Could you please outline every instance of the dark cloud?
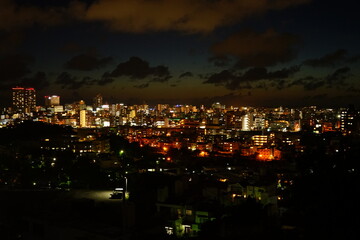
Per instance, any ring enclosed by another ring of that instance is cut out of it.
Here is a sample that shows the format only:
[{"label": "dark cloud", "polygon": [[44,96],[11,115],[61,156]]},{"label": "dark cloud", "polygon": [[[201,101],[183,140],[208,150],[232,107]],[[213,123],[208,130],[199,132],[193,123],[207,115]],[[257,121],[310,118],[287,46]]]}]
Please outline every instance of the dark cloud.
[{"label": "dark cloud", "polygon": [[235,89],[239,88],[239,83],[240,85],[241,78],[228,70],[224,70],[220,72],[213,74],[208,77],[209,78],[202,83],[207,84],[213,84],[216,86],[224,86],[228,89]]},{"label": "dark cloud", "polygon": [[75,20],[89,22],[102,22],[108,27],[113,30],[125,32],[132,32],[167,31],[172,30],[190,33],[208,33],[217,28],[234,24],[243,21],[245,18],[265,13],[274,10],[279,10],[309,2],[311,0],[267,0],[259,1],[247,0],[237,1],[219,0],[215,1],[201,0],[197,1],[189,0],[172,0],[174,1],[162,0],[151,1],[145,0],[105,0],[89,1],[71,0],[59,2],[55,1],[28,1],[0,0],[0,29],[9,29],[30,27],[34,25],[45,26],[50,26],[64,24]]},{"label": "dark cloud", "polygon": [[74,70],[89,71],[101,68],[113,61],[112,57],[99,58],[96,54],[92,54],[88,53],[86,54],[82,54],[75,56],[72,58],[66,63],[65,64],[65,68]]},{"label": "dark cloud", "polygon": [[57,84],[62,85],[60,86],[64,89],[70,89],[75,90],[85,86],[93,85],[95,81],[92,78],[88,77],[84,77],[80,79],[78,78],[80,77],[73,76],[70,74],[66,72],[62,72],[57,78],[55,82]]},{"label": "dark cloud", "polygon": [[241,74],[237,74],[228,70],[221,71],[220,73],[216,73],[209,76],[203,83],[208,83],[213,84],[216,86],[224,86],[229,90],[236,89],[245,88],[250,89],[254,87],[250,84],[261,80],[272,81],[274,86],[281,89],[285,87],[285,79],[286,79],[292,76],[300,70],[300,66],[293,66],[288,68],[284,68],[280,70],[273,71],[269,71],[263,67],[257,67],[248,69],[245,73]]},{"label": "dark cloud", "polygon": [[151,68],[150,69],[149,73],[153,76],[151,80],[149,81],[154,82],[166,82],[172,77],[169,72],[168,67],[164,67],[166,66],[159,65],[159,66]]},{"label": "dark cloud", "polygon": [[308,66],[315,67],[333,67],[342,62],[346,59],[347,51],[343,49],[339,49],[335,51],[320,58],[314,59],[309,59],[304,61],[303,64]]},{"label": "dark cloud", "polygon": [[256,86],[255,84],[254,88],[259,89],[268,90],[269,87],[268,84],[267,84],[264,82],[258,82],[260,83],[256,83]]},{"label": "dark cloud", "polygon": [[211,51],[215,56],[211,58],[215,63],[215,59],[226,59],[225,56],[231,56],[237,58],[237,63],[235,64],[235,68],[262,67],[272,66],[281,63],[287,62],[295,58],[296,54],[296,47],[299,43],[299,39],[298,36],[286,33],[277,33],[272,28],[262,33],[258,33],[251,30],[243,31],[230,36],[223,41],[215,44],[211,47]]},{"label": "dark cloud", "polygon": [[278,88],[276,89],[281,90],[287,87],[287,81],[283,79],[279,79],[281,80],[277,80],[273,81],[272,86],[273,87]]},{"label": "dark cloud", "polygon": [[342,64],[352,64],[358,62],[360,59],[360,55],[358,55],[348,56],[348,54],[347,50],[343,49],[339,49],[331,53],[324,55],[323,57],[310,59],[303,61],[303,65],[307,66],[316,67],[335,67]]},{"label": "dark cloud", "polygon": [[251,68],[244,73],[241,78],[246,81],[257,81],[266,78],[268,74],[267,69],[262,67],[254,67],[256,68]]},{"label": "dark cloud", "polygon": [[283,68],[283,69],[271,72],[268,72],[267,80],[268,79],[281,79],[288,78],[292,76],[298,72],[300,71],[301,66],[297,65],[286,68]]},{"label": "dark cloud", "polygon": [[154,67],[150,67],[148,62],[141,59],[137,57],[132,57],[127,61],[119,64],[110,74],[111,77],[118,77],[125,76],[129,77],[134,80],[149,78],[151,78],[151,81],[158,82],[163,82],[168,81],[169,78],[171,78],[169,71],[167,67],[161,65]]},{"label": "dark cloud", "polygon": [[309,91],[317,89],[324,86],[325,84],[325,82],[323,81],[308,81],[310,82],[305,82],[303,85],[303,86],[305,90],[309,90]]},{"label": "dark cloud", "polygon": [[37,90],[41,90],[46,88],[50,86],[50,83],[45,72],[38,72],[34,74],[35,75],[25,77],[21,79],[15,80],[17,81],[7,82],[2,82],[0,85],[0,89],[6,90],[10,90],[13,87],[18,86],[30,88],[34,88]]},{"label": "dark cloud", "polygon": [[93,86],[91,85],[103,86],[107,85],[113,82],[115,80],[111,77],[110,77],[109,73],[104,73],[102,77],[100,79],[96,79],[88,76],[82,77],[74,76],[70,74],[67,72],[61,72],[63,73],[59,74],[55,81],[55,84],[61,85],[61,88],[65,89],[69,89],[76,90],[86,86]]},{"label": "dark cloud", "polygon": [[193,73],[191,72],[185,72],[181,74],[180,73],[179,78],[189,77],[193,77]]},{"label": "dark cloud", "polygon": [[207,79],[212,75],[210,74],[197,74],[197,76],[201,79]]},{"label": "dark cloud", "polygon": [[151,82],[157,82],[162,83],[167,82],[173,77],[170,75],[162,77],[154,77],[154,78],[149,81]]},{"label": "dark cloud", "polygon": [[345,81],[351,76],[352,76],[350,72],[351,69],[347,67],[343,67],[336,70],[332,73],[328,75],[325,77],[319,77],[309,76],[302,78],[296,80],[289,83],[287,87],[298,86],[303,86],[304,90],[315,90],[322,87],[332,88],[336,87],[338,88],[342,88],[348,85]]},{"label": "dark cloud", "polygon": [[114,79],[105,75],[102,77],[102,78],[95,82],[100,86],[104,86],[113,82],[114,82]]},{"label": "dark cloud", "polygon": [[62,86],[62,88],[66,88],[66,86],[74,84],[77,80],[78,79],[74,76],[73,76],[66,72],[62,72],[57,78],[55,82],[57,84],[63,85]]},{"label": "dark cloud", "polygon": [[27,87],[31,87],[36,89],[37,90],[41,90],[45,88],[49,87],[50,83],[48,79],[47,78],[46,73],[42,72],[38,72],[31,77],[29,77],[23,78],[19,84],[19,86]]},{"label": "dark cloud", "polygon": [[308,77],[301,78],[291,82],[291,83],[288,84],[288,87],[297,86],[303,86],[304,90],[314,90],[319,88],[325,85],[326,83],[325,81],[319,78],[316,78],[312,76],[306,76]]},{"label": "dark cloud", "polygon": [[276,88],[280,90],[286,88],[287,83],[286,79],[290,78],[291,77],[295,74],[300,71],[300,66],[296,65],[297,66],[292,66],[288,68],[284,68],[280,70],[273,71],[269,71],[265,68],[253,68],[249,69],[241,76],[241,80],[244,82],[254,82],[262,80],[266,80],[268,84],[264,83],[256,85],[256,88],[267,89],[269,88],[267,87],[272,87]]},{"label": "dark cloud", "polygon": [[271,10],[278,10],[306,3],[309,0],[291,0],[287,1],[281,0],[267,0],[259,1],[247,0],[237,1],[219,0],[215,1],[201,0],[197,1],[189,0],[172,0],[174,1],[162,0],[151,1],[145,0],[120,0],[116,1],[110,0],[98,0],[92,4],[87,8],[83,7],[84,13],[79,15],[79,18],[88,21],[99,21],[103,22],[113,30],[129,32],[167,31],[172,30],[192,33],[197,32],[206,33],[210,32],[219,27],[233,24],[239,22],[248,17],[264,13]]},{"label": "dark cloud", "polygon": [[326,78],[327,81],[330,86],[335,85],[344,85],[346,80],[351,76],[351,72],[350,74],[351,69],[348,67],[344,67],[336,70],[331,74],[329,74]]},{"label": "dark cloud", "polygon": [[232,60],[227,56],[223,55],[219,55],[217,56],[213,56],[208,59],[208,61],[212,63],[217,67],[225,67],[229,66]]},{"label": "dark cloud", "polygon": [[32,71],[29,69],[29,65],[34,62],[34,58],[32,56],[21,54],[16,54],[14,55],[8,55],[1,57],[0,58],[0,71],[1,81],[6,82],[12,82],[17,81],[24,77]]},{"label": "dark cloud", "polygon": [[48,7],[40,7],[35,5],[27,4],[20,4],[19,5],[20,1],[8,0],[0,0],[0,29],[9,30],[17,29],[26,27],[30,27],[35,25],[44,26],[52,26],[62,24],[67,20],[69,15],[75,14],[76,7],[72,10],[68,9],[64,7],[56,7],[52,6]]},{"label": "dark cloud", "polygon": [[145,84],[134,85],[135,88],[144,89],[144,88],[148,88],[149,87],[149,83],[143,83]]}]

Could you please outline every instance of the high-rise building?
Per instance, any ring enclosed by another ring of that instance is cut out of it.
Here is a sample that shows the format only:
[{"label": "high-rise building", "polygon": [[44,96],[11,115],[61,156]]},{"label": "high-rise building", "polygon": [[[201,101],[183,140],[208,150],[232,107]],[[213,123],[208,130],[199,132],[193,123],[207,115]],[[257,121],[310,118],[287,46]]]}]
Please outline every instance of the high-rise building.
[{"label": "high-rise building", "polygon": [[101,94],[97,94],[94,98],[94,102],[93,106],[96,108],[98,108],[102,106],[103,104],[103,98]]},{"label": "high-rise building", "polygon": [[241,121],[242,119],[242,131],[250,131],[252,127],[253,121],[253,117],[251,113],[247,113],[249,114],[243,115]]},{"label": "high-rise building", "polygon": [[80,127],[82,128],[87,127],[86,116],[87,118],[86,110],[80,110]]},{"label": "high-rise building", "polygon": [[13,107],[16,112],[28,114],[35,110],[36,104],[36,95],[35,90],[36,89],[32,88],[14,87],[16,88],[12,88],[12,93]]},{"label": "high-rise building", "polygon": [[355,132],[358,128],[358,115],[353,105],[351,105],[347,108],[344,108],[340,109],[340,127],[342,132],[346,134],[350,134]]},{"label": "high-rise building", "polygon": [[51,107],[60,105],[60,96],[54,95],[50,96],[45,96],[45,106],[47,107]]}]

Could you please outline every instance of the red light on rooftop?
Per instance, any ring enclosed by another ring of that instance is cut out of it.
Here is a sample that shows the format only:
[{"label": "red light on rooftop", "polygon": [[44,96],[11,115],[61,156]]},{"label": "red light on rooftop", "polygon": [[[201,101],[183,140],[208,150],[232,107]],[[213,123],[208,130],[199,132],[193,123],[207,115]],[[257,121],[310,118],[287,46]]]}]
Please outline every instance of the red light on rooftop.
[{"label": "red light on rooftop", "polygon": [[11,89],[14,90],[28,90],[33,91],[36,89],[32,88],[27,88],[19,87],[15,87]]}]

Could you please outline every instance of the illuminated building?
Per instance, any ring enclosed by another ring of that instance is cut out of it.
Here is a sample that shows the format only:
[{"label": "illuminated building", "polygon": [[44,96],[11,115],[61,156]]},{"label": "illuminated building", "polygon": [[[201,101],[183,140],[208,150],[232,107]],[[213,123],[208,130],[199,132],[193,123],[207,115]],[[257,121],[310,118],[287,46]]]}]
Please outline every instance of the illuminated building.
[{"label": "illuminated building", "polygon": [[204,223],[215,220],[214,213],[211,211],[198,210],[195,206],[193,206],[182,204],[178,204],[158,202],[156,205],[157,209],[157,213],[161,216],[169,217],[170,220],[166,223],[165,230],[167,235],[172,235],[178,237],[178,238],[186,236],[192,237],[196,237],[201,230]]},{"label": "illuminated building", "polygon": [[330,122],[323,122],[322,125],[322,132],[329,132],[334,131],[333,126],[334,125]]},{"label": "illuminated building", "polygon": [[53,112],[56,113],[60,113],[64,112],[64,107],[61,105],[57,105],[59,106],[54,106],[53,108]]},{"label": "illuminated building", "polygon": [[250,131],[252,126],[253,121],[252,118],[252,114],[247,114],[243,116],[242,119],[242,131]]},{"label": "illuminated building", "polygon": [[60,105],[60,96],[54,95],[50,96],[45,96],[45,107],[51,107]]},{"label": "illuminated building", "polygon": [[285,132],[289,130],[286,130],[290,127],[290,123],[288,121],[284,120],[274,120],[269,123],[269,129],[272,131],[280,131]]},{"label": "illuminated building", "polygon": [[265,144],[267,144],[268,140],[268,136],[266,135],[254,135],[253,137],[252,135],[253,144],[256,146],[261,146]]},{"label": "illuminated building", "polygon": [[225,151],[233,153],[239,150],[241,145],[240,142],[223,142],[222,146],[224,151]]},{"label": "illuminated building", "polygon": [[135,118],[136,114],[136,111],[134,110],[130,110],[128,117],[131,118]]},{"label": "illuminated building", "polygon": [[255,117],[254,122],[254,128],[258,130],[260,130],[264,129],[266,125],[266,121],[265,118],[261,117]]},{"label": "illuminated building", "polygon": [[84,101],[82,100],[80,100],[78,106],[80,111],[83,110],[87,109],[86,108],[86,105]]},{"label": "illuminated building", "polygon": [[14,110],[18,112],[28,114],[32,112],[35,109],[36,105],[36,97],[35,90],[34,88],[30,88],[14,87],[16,88],[12,88],[12,97]]},{"label": "illuminated building", "polygon": [[281,158],[281,151],[277,149],[273,148],[258,148],[256,152],[257,152],[256,160],[261,161],[267,161],[280,160]]},{"label": "illuminated building", "polygon": [[170,106],[167,104],[157,104],[156,107],[157,114],[160,115],[162,114],[164,110],[165,110]]},{"label": "illuminated building", "polygon": [[101,94],[97,94],[94,98],[93,101],[94,99],[94,107],[96,108],[100,108],[103,104],[103,98]]},{"label": "illuminated building", "polygon": [[225,105],[223,105],[218,102],[212,104],[212,109],[216,111],[222,111],[220,110],[225,109]]},{"label": "illuminated building", "polygon": [[301,127],[300,120],[295,120],[297,121],[294,121],[293,127],[293,131],[296,132],[297,132],[301,131]]},{"label": "illuminated building", "polygon": [[340,116],[340,124],[341,131],[345,134],[350,134],[356,131],[357,127],[358,115],[353,105],[350,105],[349,107],[345,109],[341,109]]},{"label": "illuminated building", "polygon": [[80,113],[80,127],[82,127],[82,128],[87,126],[86,123],[86,110],[81,110]]},{"label": "illuminated building", "polygon": [[180,111],[186,114],[190,112],[190,107],[187,105],[183,106],[182,105],[180,109],[182,110]]}]

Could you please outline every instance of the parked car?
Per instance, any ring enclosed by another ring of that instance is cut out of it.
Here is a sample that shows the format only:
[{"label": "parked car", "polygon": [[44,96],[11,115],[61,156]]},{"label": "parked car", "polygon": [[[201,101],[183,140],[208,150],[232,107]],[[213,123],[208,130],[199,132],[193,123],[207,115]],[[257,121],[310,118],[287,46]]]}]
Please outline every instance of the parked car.
[{"label": "parked car", "polygon": [[110,194],[110,199],[123,199],[124,195],[124,193],[123,188],[115,188],[113,192],[113,193]]}]

